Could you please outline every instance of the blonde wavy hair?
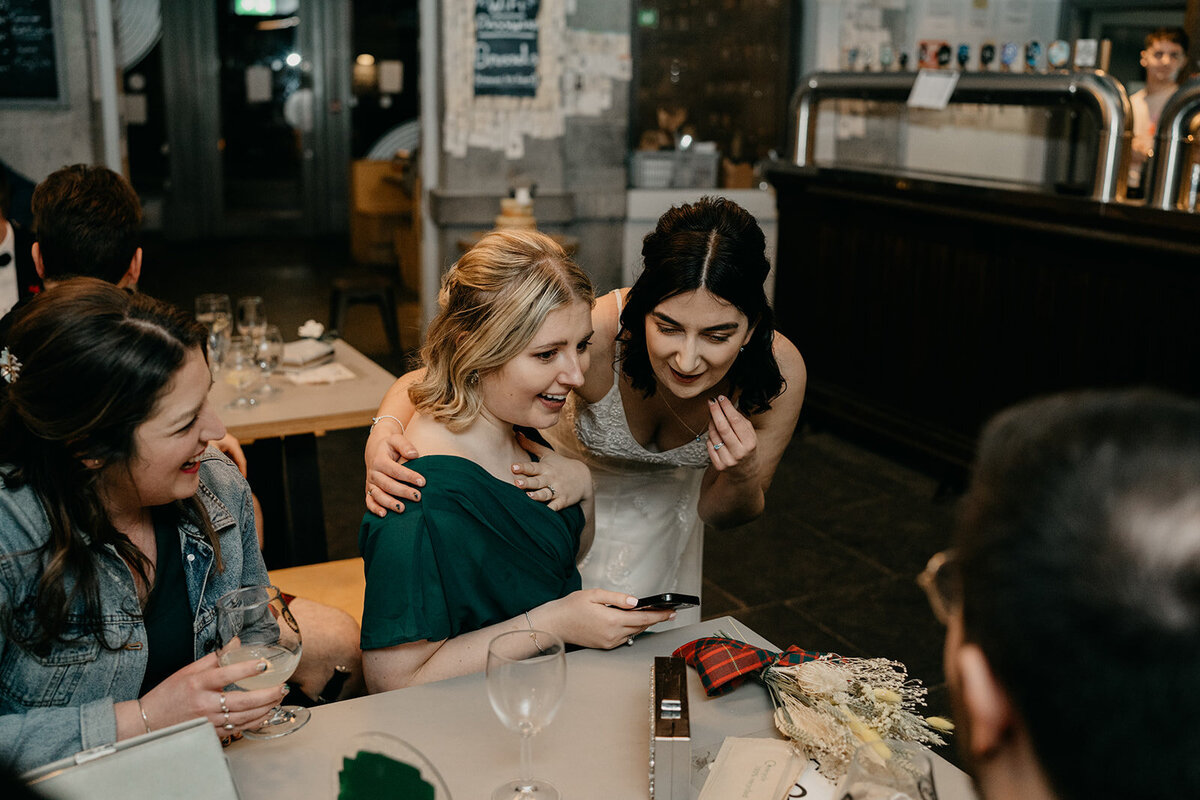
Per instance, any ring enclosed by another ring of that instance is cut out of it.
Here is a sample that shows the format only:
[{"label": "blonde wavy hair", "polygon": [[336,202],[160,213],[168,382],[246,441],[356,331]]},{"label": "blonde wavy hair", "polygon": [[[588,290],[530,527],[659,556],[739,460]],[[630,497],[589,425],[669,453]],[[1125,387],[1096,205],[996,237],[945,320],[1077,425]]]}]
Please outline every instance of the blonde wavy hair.
[{"label": "blonde wavy hair", "polygon": [[478,378],[500,368],[521,352],[535,336],[551,312],[578,300],[592,306],[595,294],[589,278],[551,237],[532,231],[491,231],[466,253],[445,274],[439,294],[439,312],[432,321],[421,353],[426,372],[423,379],[409,387],[409,395],[417,410],[457,431],[467,427],[479,415],[482,404]]}]

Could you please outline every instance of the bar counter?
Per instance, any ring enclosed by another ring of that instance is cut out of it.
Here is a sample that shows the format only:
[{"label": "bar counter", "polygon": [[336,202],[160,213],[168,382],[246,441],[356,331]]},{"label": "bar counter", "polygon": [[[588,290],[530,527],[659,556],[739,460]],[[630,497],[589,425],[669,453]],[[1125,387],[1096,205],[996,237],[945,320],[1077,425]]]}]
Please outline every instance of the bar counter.
[{"label": "bar counter", "polygon": [[959,473],[970,461],[979,427],[997,410],[1031,396],[1072,388],[1153,385],[1191,394],[1200,393],[1200,345],[1194,307],[1200,297],[1200,215],[1042,193],[1021,185],[947,180],[939,176],[806,167],[776,162],[767,173],[776,190],[779,219],[776,307],[779,329],[797,345],[809,367],[807,409],[814,419],[844,423],[907,448]]}]

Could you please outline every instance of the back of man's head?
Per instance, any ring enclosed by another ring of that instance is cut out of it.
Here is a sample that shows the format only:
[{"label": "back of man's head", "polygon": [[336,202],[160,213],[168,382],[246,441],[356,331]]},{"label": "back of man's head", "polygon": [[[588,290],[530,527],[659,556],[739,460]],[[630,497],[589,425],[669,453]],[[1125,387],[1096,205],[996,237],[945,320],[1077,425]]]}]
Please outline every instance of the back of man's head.
[{"label": "back of man's head", "polygon": [[139,197],[123,176],[104,167],[78,164],[59,169],[37,185],[32,198],[33,223],[45,279],[58,281],[73,276],[89,276],[117,284],[129,269],[138,247],[142,214]]},{"label": "back of man's head", "polygon": [[1200,797],[1200,688],[1200,404],[1164,393],[1133,391],[1061,395],[1027,403],[998,415],[984,431],[971,488],[963,501],[955,543],[961,578],[963,636],[981,647],[998,681],[1006,688],[1028,732],[1033,750],[1059,797],[1140,796]]}]

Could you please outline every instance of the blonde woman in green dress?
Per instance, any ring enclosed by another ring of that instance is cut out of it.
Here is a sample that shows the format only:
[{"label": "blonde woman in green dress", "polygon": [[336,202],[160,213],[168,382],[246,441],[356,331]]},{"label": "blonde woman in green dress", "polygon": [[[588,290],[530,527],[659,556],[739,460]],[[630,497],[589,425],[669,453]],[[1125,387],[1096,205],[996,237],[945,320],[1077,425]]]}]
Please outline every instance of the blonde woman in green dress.
[{"label": "blonde woman in green dress", "polygon": [[483,670],[488,641],[501,632],[533,628],[553,632],[567,642],[586,647],[612,648],[675,614],[669,611],[631,610],[637,599],[623,592],[582,588],[576,562],[587,553],[593,527],[592,496],[557,512],[519,487],[510,465],[534,457],[554,457],[535,432],[555,425],[571,391],[583,383],[592,331],[593,290],[586,276],[548,236],[524,231],[489,233],[447,273],[423,354],[425,373],[408,391],[416,412],[407,425],[407,435],[423,456],[411,463],[430,480],[421,501],[404,514],[365,515],[359,538],[367,582],[363,621],[364,672],[370,692],[381,691]]}]

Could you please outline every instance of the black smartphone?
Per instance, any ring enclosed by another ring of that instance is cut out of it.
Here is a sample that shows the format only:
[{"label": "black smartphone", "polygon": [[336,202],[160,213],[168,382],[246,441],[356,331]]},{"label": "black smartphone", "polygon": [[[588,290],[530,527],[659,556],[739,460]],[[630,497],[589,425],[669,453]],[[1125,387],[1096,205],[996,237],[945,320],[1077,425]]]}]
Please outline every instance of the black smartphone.
[{"label": "black smartphone", "polygon": [[658,610],[692,608],[699,605],[700,598],[693,595],[668,592],[639,599],[638,604],[629,610]]}]

